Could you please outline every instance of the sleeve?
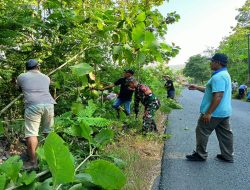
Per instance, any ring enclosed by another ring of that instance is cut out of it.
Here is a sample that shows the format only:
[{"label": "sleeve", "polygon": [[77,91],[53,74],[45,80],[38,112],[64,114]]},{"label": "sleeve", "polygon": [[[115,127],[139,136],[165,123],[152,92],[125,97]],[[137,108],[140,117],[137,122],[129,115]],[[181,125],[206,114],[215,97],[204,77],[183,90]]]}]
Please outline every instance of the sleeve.
[{"label": "sleeve", "polygon": [[21,90],[20,76],[18,76],[16,82],[16,89]]},{"label": "sleeve", "polygon": [[140,97],[139,93],[136,89],[134,99],[134,110],[135,114],[138,114],[139,113],[139,109]]},{"label": "sleeve", "polygon": [[116,81],[114,83],[115,86],[121,85],[122,83],[123,78],[121,78]]},{"label": "sleeve", "polygon": [[224,92],[226,88],[226,82],[224,78],[222,77],[213,77],[211,82],[212,90],[213,94],[215,92]]}]

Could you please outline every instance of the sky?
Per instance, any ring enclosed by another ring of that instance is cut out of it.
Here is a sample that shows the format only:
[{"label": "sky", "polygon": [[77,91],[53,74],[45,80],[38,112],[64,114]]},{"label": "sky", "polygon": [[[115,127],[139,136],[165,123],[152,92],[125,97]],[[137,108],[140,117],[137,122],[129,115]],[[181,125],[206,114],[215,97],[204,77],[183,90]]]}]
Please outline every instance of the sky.
[{"label": "sky", "polygon": [[237,16],[238,12],[236,9],[242,7],[246,0],[169,0],[169,2],[165,1],[163,5],[157,9],[165,16],[170,12],[175,11],[180,15],[181,19],[176,23],[169,25],[168,32],[166,36],[166,42],[169,43],[173,42],[177,45],[181,47],[179,54],[175,58],[171,59],[169,65],[181,65],[186,63],[189,57],[204,52],[207,48],[212,47],[216,48],[219,46],[219,42],[225,37],[229,35],[232,30],[231,27],[236,25],[235,17]]}]

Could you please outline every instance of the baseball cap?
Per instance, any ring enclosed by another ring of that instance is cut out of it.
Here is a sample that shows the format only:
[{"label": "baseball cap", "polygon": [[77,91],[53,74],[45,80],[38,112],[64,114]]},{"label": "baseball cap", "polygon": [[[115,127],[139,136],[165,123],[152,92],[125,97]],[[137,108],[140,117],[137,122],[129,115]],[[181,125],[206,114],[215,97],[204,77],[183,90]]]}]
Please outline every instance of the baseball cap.
[{"label": "baseball cap", "polygon": [[129,73],[133,75],[134,73],[135,72],[131,69],[125,69],[124,71],[127,73]]},{"label": "baseball cap", "polygon": [[39,65],[38,61],[34,59],[31,59],[27,61],[26,64],[26,68],[32,68]]},{"label": "baseball cap", "polygon": [[211,58],[208,59],[212,61],[217,61],[224,65],[227,65],[228,61],[228,57],[224,54],[220,53],[217,53]]}]

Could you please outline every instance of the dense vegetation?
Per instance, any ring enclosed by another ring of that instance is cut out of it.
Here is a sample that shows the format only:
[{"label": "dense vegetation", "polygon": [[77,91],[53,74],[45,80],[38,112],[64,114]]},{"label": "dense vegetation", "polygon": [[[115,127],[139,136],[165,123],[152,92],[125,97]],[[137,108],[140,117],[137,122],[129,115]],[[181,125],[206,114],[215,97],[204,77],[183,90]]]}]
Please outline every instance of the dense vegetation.
[{"label": "dense vegetation", "polygon": [[[210,50],[208,52],[210,57],[214,53],[214,51],[224,53],[228,55],[229,59],[228,69],[232,79],[237,80],[239,84],[246,83],[248,82],[248,35],[250,32],[250,0],[247,0],[243,7],[239,9],[239,13],[236,18],[237,22],[237,26],[232,29],[232,34],[222,40],[218,48],[213,51]],[[196,60],[202,57],[208,57],[206,56],[198,55],[190,58],[184,70],[184,74],[194,78],[200,82],[202,82],[204,78],[208,77],[209,70],[210,70],[208,66],[208,62],[204,60],[204,61],[200,60],[200,66],[196,67],[195,64],[199,65]],[[193,69],[194,65],[196,69]]]},{"label": "dense vegetation", "polygon": [[[160,78],[165,74],[172,74],[165,64],[172,57],[178,53],[178,48],[174,44],[170,45],[164,42],[164,37],[167,32],[168,25],[178,21],[179,17],[175,12],[169,13],[167,17],[163,17],[155,7],[162,4],[164,0],[136,0],[132,1],[94,0],[48,0],[44,1],[38,0],[0,0],[0,107],[2,108],[14,99],[19,93],[15,88],[15,81],[17,76],[24,71],[24,62],[31,58],[38,59],[41,64],[42,72],[47,74],[64,65],[50,76],[53,82],[51,93],[57,101],[56,114],[55,133],[51,133],[37,151],[40,163],[39,171],[28,173],[21,170],[22,164],[18,157],[12,157],[0,166],[0,189],[61,189],[83,189],[87,188],[104,189],[121,189],[127,180],[121,170],[124,166],[120,159],[101,153],[104,147],[116,139],[123,122],[131,126],[140,126],[140,121],[122,116],[121,120],[117,120],[110,108],[112,102],[103,102],[102,96],[106,93],[95,90],[119,78],[124,68],[131,68],[135,70],[136,76],[140,81],[149,85],[161,100],[162,104],[161,111],[168,112],[171,107],[178,107],[174,101],[166,100],[163,82]],[[23,123],[22,116],[23,102],[21,98],[8,110],[1,115],[0,126],[1,138],[11,143],[22,134]],[[158,66],[154,68],[144,66],[157,62]]]}]

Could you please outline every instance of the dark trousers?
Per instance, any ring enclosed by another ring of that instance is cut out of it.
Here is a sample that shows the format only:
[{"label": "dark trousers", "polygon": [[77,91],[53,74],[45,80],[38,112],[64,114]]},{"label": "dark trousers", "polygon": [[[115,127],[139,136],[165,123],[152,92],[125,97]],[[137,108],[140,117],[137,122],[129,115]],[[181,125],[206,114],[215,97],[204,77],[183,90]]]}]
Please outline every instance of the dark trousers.
[{"label": "dark trousers", "polygon": [[202,119],[202,116],[200,116],[196,129],[196,151],[202,158],[206,159],[208,155],[206,151],[206,149],[209,137],[211,133],[215,130],[217,138],[219,142],[221,153],[223,157],[229,160],[233,160],[233,134],[231,128],[230,130],[229,117],[225,118],[218,118],[212,117],[209,124],[205,124]]}]

